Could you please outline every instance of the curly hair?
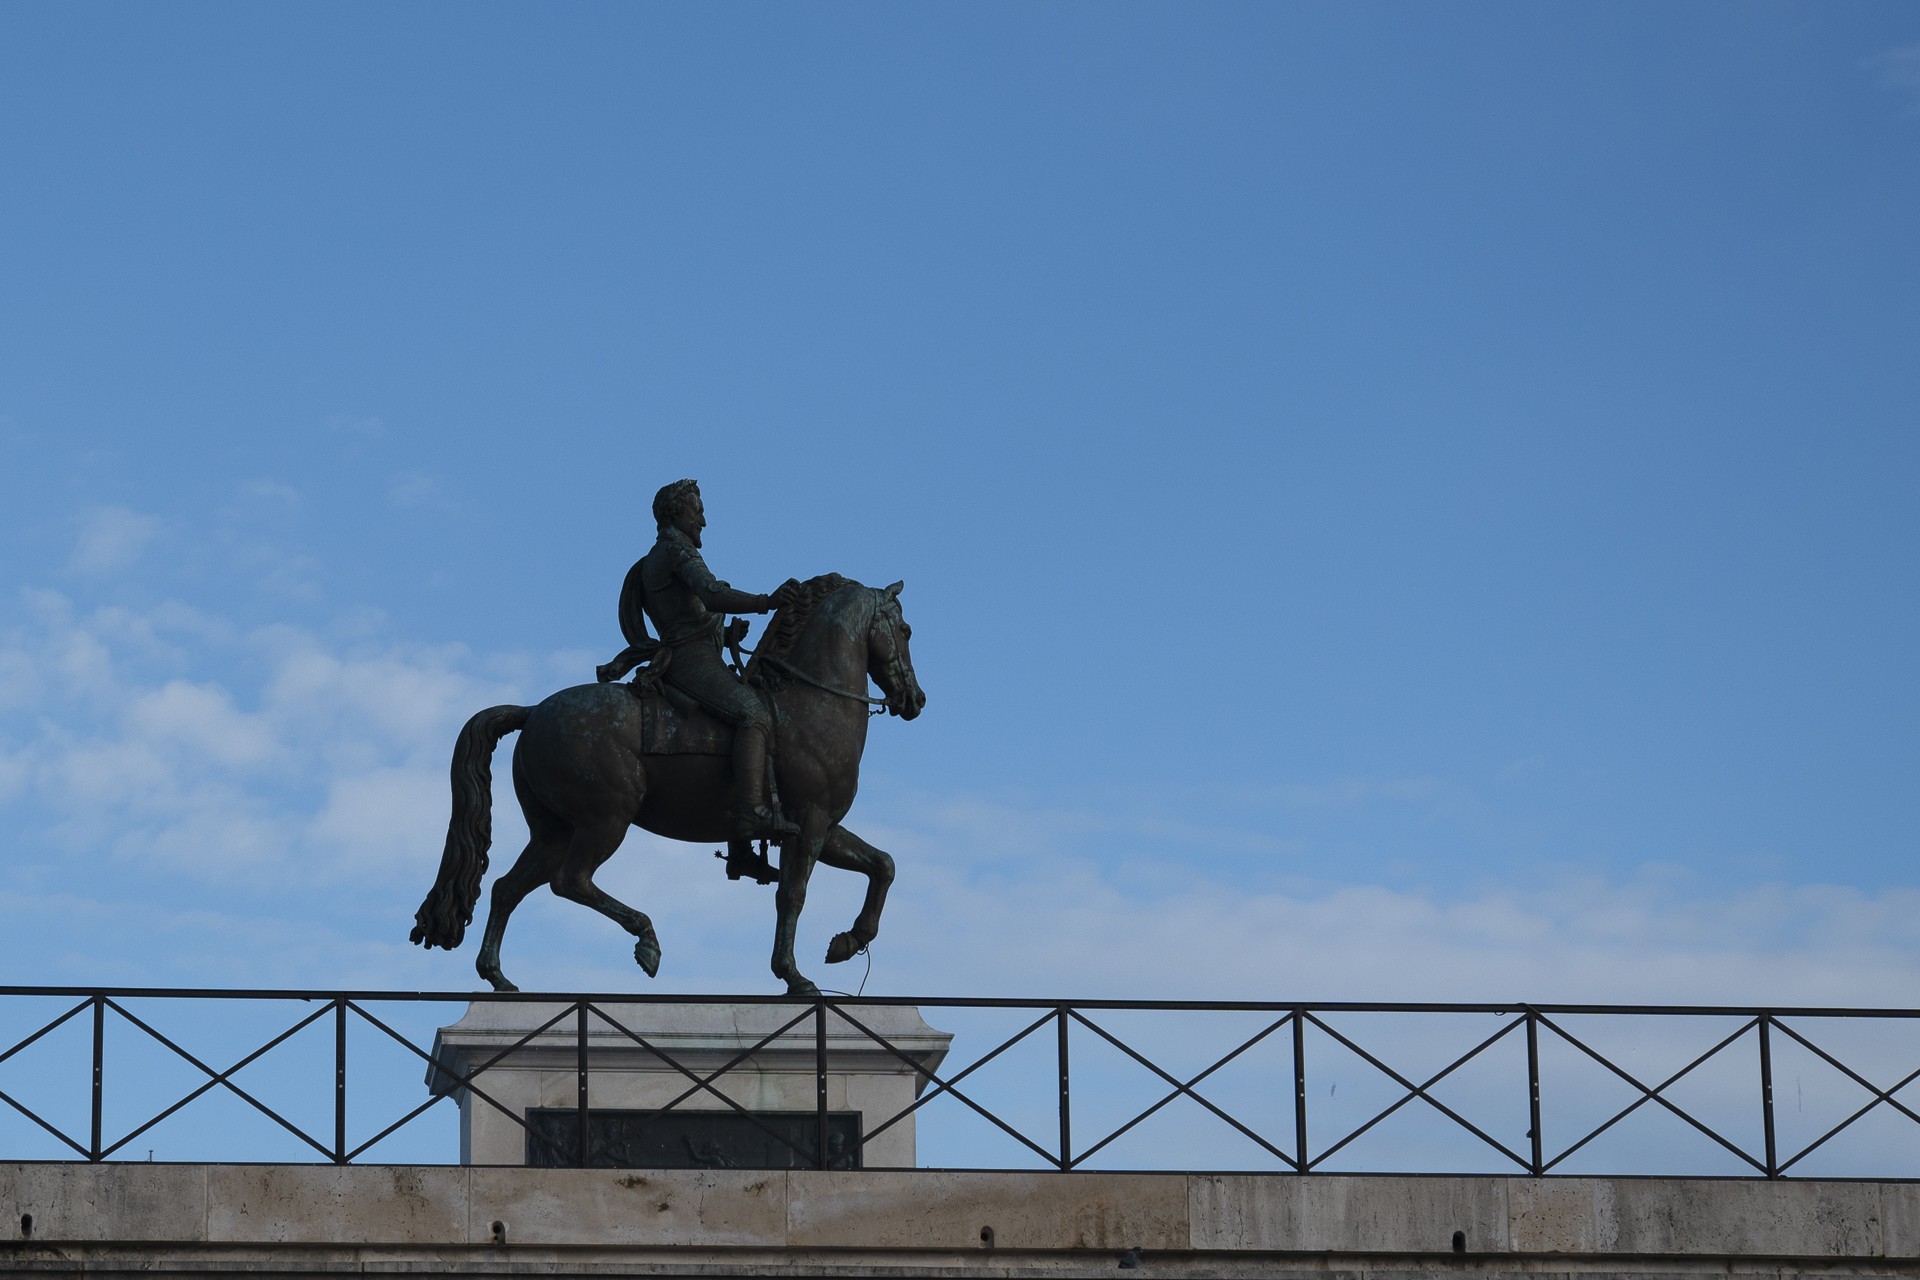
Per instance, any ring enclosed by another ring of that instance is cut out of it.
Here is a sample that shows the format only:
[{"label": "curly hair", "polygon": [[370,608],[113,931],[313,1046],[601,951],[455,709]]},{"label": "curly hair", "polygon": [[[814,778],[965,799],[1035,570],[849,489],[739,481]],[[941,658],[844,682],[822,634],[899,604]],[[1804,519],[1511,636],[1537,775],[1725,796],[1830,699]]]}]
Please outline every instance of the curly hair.
[{"label": "curly hair", "polygon": [[682,506],[699,493],[697,481],[690,479],[681,479],[662,487],[656,494],[652,503],[652,511],[657,525],[663,527],[671,524]]}]

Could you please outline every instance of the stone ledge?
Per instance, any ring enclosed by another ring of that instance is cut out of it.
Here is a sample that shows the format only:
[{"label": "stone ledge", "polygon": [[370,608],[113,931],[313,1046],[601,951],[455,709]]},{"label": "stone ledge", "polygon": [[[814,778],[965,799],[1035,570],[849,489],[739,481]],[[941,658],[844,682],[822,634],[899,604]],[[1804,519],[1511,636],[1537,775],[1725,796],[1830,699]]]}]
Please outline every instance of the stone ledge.
[{"label": "stone ledge", "polygon": [[429,1272],[470,1275],[723,1274],[1112,1275],[1125,1249],[1145,1250],[1144,1275],[1430,1276],[1466,1272],[1543,1275],[1920,1275],[1920,1183],[1715,1181],[1650,1179],[911,1171],[567,1170],[460,1167],[0,1163],[0,1271],[17,1274]]},{"label": "stone ledge", "polygon": [[[211,1252],[150,1246],[145,1248],[82,1248],[53,1255],[0,1248],[0,1274],[108,1277],[243,1275],[292,1278],[325,1275],[442,1275],[479,1278],[544,1276],[591,1277],[681,1277],[780,1276],[907,1277],[913,1280],[983,1277],[1023,1280],[1061,1280],[1124,1276],[1113,1254],[930,1258],[920,1254],[851,1255],[833,1251],[721,1254],[699,1251],[630,1253],[524,1250],[485,1254],[405,1253],[329,1250]],[[1514,1259],[1461,1261],[1451,1258],[1374,1257],[1278,1258],[1269,1256],[1145,1255],[1135,1276],[1223,1280],[1462,1280],[1466,1277],[1524,1276],[1537,1280],[1701,1280],[1705,1277],[1894,1277],[1920,1274],[1912,1264],[1864,1261],[1850,1264],[1797,1264],[1766,1260],[1639,1261],[1616,1259],[1566,1259],[1541,1267]]]}]

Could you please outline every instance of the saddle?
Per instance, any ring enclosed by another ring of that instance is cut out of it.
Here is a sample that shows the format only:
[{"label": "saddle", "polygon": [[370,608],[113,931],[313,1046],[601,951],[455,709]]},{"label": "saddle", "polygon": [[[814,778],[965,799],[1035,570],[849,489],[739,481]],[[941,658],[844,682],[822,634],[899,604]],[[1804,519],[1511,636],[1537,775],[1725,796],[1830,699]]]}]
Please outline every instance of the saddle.
[{"label": "saddle", "polygon": [[642,721],[642,752],[656,755],[731,755],[734,728],[707,711],[691,698],[659,680],[637,679],[626,685],[640,706]]},{"label": "saddle", "polygon": [[[634,677],[624,685],[640,704],[642,716],[642,751],[647,754],[731,755],[734,727],[710,713],[695,700],[663,680],[673,652],[645,633],[644,621],[639,622],[637,638],[612,661],[596,668],[597,679],[603,683],[617,682],[631,671]],[[748,629],[744,619],[733,619],[724,632],[723,641],[733,652],[736,672],[744,666],[740,648]]]},{"label": "saddle", "polygon": [[[664,683],[657,667],[647,669],[623,686],[633,695],[641,710],[641,751],[649,755],[706,755],[726,757],[731,754],[734,730],[687,695]],[[749,841],[732,840],[725,851],[715,850],[715,856],[725,860],[728,880],[751,879],[762,885],[777,883],[780,870],[768,860],[768,841],[760,840],[757,854]],[[768,801],[777,815],[780,810],[771,752],[768,759]]]}]

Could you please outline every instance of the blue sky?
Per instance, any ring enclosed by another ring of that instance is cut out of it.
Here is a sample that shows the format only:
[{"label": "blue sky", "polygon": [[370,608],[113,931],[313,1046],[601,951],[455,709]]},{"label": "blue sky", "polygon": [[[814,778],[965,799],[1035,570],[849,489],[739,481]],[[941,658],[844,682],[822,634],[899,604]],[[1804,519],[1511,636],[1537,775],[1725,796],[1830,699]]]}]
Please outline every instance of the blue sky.
[{"label": "blue sky", "polygon": [[[1916,544],[1920,542],[1920,14],[1903,4],[1046,5],[9,5],[0,16],[0,802],[8,830],[0,960],[9,981],[467,987],[472,953],[423,955],[404,936],[437,861],[451,736],[472,710],[582,681],[616,649],[619,578],[650,541],[652,491],[683,474],[703,481],[715,570],[750,589],[829,570],[906,589],[927,715],[877,727],[853,826],[901,860],[869,989],[908,993],[1912,1003],[1920,962]],[[722,880],[708,851],[634,835],[603,880],[655,917],[667,990],[765,990],[771,894]],[[613,925],[541,896],[518,915],[506,958],[523,986],[645,989]],[[814,978],[852,986],[816,956],[858,902],[854,885],[822,872],[802,933]],[[501,797],[498,856],[517,848],[511,797]]]}]

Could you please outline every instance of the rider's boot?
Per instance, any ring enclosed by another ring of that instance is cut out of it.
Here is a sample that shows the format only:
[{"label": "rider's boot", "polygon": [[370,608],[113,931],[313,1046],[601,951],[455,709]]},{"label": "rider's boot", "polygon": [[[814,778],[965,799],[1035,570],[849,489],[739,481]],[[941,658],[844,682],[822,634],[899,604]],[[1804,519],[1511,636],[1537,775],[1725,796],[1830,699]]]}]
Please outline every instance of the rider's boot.
[{"label": "rider's boot", "polygon": [[724,852],[716,851],[716,857],[724,857],[726,874],[729,880],[749,878],[761,885],[777,883],[780,871],[767,859],[767,842],[761,841],[756,849],[754,842],[733,838]]},{"label": "rider's boot", "polygon": [[796,825],[775,814],[768,802],[766,729],[763,725],[749,724],[736,729],[732,754],[734,777],[734,839],[747,841],[764,839],[779,843],[800,831]]}]

